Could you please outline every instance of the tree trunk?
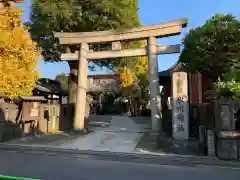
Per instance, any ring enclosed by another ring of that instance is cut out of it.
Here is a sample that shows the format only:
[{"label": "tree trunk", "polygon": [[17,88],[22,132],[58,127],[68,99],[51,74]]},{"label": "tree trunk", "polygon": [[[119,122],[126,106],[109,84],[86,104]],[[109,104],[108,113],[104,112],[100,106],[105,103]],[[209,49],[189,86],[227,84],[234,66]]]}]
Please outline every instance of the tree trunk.
[{"label": "tree trunk", "polygon": [[73,104],[77,103],[76,102],[77,88],[77,83],[78,61],[70,61],[72,62],[68,62],[70,69],[70,73],[68,83],[68,103]]}]

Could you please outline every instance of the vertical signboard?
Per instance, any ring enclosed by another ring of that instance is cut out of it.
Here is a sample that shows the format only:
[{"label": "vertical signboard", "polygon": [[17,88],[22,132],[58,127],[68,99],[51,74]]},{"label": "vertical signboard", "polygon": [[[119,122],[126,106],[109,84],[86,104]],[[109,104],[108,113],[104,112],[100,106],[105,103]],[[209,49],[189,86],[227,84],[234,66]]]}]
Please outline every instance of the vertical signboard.
[{"label": "vertical signboard", "polygon": [[38,117],[39,115],[39,102],[33,102],[32,105],[33,105],[31,109],[30,110],[30,116],[33,117]]},{"label": "vertical signboard", "polygon": [[172,100],[173,105],[172,109],[173,119],[173,136],[175,140],[187,140],[189,137],[189,107],[188,88],[188,82],[187,73],[185,72],[173,72],[172,77]]}]

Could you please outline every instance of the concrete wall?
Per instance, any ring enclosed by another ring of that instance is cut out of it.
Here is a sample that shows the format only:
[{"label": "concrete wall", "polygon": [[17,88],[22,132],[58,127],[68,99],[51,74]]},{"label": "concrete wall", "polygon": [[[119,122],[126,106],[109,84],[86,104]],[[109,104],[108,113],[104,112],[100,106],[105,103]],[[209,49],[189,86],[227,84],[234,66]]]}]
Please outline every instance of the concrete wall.
[{"label": "concrete wall", "polygon": [[[73,116],[73,105],[63,104],[65,105],[39,104],[38,109],[38,116],[30,116],[30,112],[33,107],[31,103],[25,103],[23,113],[22,120],[26,123],[19,123],[19,121],[16,121],[18,114],[19,110],[17,105],[5,102],[3,99],[0,99],[0,141],[5,141],[20,137],[23,135],[32,135],[38,133],[52,133],[62,131],[67,131],[72,128]],[[48,111],[48,119],[46,116],[46,111]]]}]

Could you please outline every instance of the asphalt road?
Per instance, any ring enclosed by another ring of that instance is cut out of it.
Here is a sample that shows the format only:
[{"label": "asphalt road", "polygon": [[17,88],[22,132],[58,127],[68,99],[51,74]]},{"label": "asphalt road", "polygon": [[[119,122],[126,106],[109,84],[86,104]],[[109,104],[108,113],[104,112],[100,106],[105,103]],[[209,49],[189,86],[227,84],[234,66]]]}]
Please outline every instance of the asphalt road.
[{"label": "asphalt road", "polygon": [[232,169],[224,167],[202,166],[182,166],[162,165],[138,163],[126,162],[108,161],[104,160],[84,159],[71,156],[53,155],[41,155],[4,151],[0,151],[0,174],[3,175],[20,176],[43,179],[46,180],[64,180],[68,179],[75,180],[137,180],[175,180],[179,179],[192,180],[212,180],[216,179],[221,180],[240,180],[240,167]]}]

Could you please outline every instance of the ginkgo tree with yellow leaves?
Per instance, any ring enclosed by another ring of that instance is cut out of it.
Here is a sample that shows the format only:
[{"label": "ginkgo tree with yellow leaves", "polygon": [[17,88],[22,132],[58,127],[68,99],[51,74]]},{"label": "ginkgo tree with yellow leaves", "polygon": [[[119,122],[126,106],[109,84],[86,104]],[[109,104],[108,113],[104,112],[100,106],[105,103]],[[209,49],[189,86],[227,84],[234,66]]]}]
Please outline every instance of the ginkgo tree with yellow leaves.
[{"label": "ginkgo tree with yellow leaves", "polygon": [[[131,110],[132,112],[130,113],[138,114],[139,106],[142,105],[147,104],[149,100],[149,94],[148,73],[148,60],[147,56],[140,56],[140,57],[128,59],[121,59],[117,66],[117,70],[120,76],[121,88],[121,98],[123,99],[127,99]],[[147,44],[144,42],[139,42],[138,41],[137,46],[144,46]]]},{"label": "ginkgo tree with yellow leaves", "polygon": [[38,59],[40,54],[37,49],[35,43],[31,39],[27,29],[24,27],[23,23],[19,17],[23,14],[22,10],[14,6],[14,3],[11,1],[0,2],[0,65],[0,92],[5,93],[8,97],[12,98],[21,95],[31,95],[33,89],[38,75],[38,71],[37,67]]}]

